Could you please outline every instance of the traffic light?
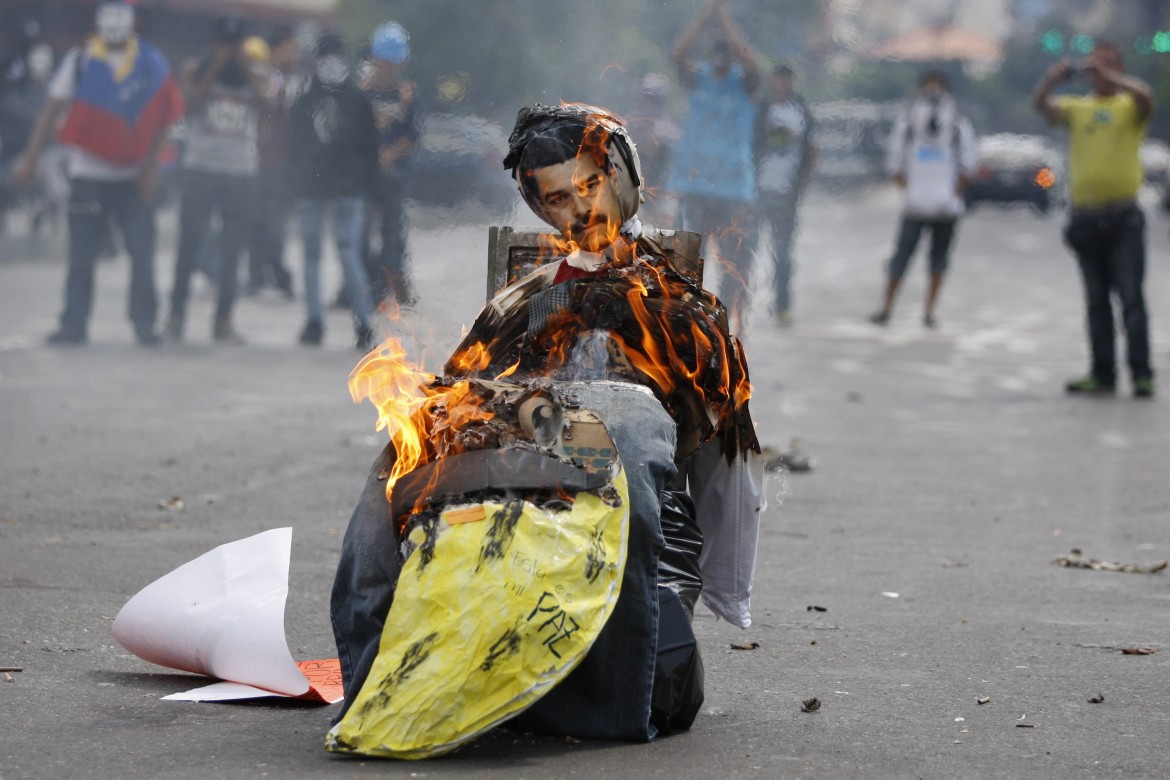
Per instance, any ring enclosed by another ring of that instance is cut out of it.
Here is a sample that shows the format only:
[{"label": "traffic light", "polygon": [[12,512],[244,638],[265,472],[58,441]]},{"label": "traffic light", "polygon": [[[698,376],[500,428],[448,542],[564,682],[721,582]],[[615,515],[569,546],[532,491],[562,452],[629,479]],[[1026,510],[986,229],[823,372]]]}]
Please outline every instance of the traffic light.
[{"label": "traffic light", "polygon": [[1069,48],[1073,51],[1082,55],[1087,55],[1091,53],[1094,47],[1094,42],[1091,36],[1084,34],[1075,34],[1070,40]]},{"label": "traffic light", "polygon": [[1055,56],[1059,56],[1064,52],[1065,42],[1064,34],[1058,29],[1054,28],[1050,28],[1042,33],[1039,37],[1039,43],[1042,50],[1047,54]]}]

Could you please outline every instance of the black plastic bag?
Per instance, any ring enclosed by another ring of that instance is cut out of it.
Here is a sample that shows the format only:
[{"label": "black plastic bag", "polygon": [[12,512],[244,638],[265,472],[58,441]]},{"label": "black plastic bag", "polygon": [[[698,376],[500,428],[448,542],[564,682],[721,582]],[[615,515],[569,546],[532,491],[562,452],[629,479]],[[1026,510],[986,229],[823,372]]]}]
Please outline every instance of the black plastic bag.
[{"label": "black plastic bag", "polygon": [[695,506],[690,496],[684,491],[666,489],[660,492],[660,520],[665,546],[660,556],[658,567],[658,584],[669,588],[677,594],[687,617],[691,618],[702,588],[699,560],[703,545],[703,535],[695,517]]},{"label": "black plastic bag", "polygon": [[704,670],[698,646],[690,621],[677,594],[671,588],[659,586],[658,593],[660,610],[655,671],[651,702],[651,721],[662,737],[692,726],[704,700]]}]

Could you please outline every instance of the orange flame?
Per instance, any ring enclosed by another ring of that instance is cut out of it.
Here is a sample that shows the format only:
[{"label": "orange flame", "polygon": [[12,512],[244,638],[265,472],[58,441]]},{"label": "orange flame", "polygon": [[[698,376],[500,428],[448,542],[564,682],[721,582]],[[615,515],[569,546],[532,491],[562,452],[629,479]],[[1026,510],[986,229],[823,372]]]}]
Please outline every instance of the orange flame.
[{"label": "orange flame", "polygon": [[[449,448],[454,434],[477,422],[492,419],[494,413],[482,407],[482,399],[473,392],[467,380],[448,386],[437,384],[435,376],[421,370],[409,361],[401,342],[389,337],[360,361],[349,376],[349,388],[355,404],[368,398],[378,411],[377,430],[388,430],[395,456],[387,477],[386,496],[389,501],[396,481],[420,465],[435,459],[437,447]],[[485,365],[486,348],[478,344],[483,354],[471,356],[469,365]]]}]

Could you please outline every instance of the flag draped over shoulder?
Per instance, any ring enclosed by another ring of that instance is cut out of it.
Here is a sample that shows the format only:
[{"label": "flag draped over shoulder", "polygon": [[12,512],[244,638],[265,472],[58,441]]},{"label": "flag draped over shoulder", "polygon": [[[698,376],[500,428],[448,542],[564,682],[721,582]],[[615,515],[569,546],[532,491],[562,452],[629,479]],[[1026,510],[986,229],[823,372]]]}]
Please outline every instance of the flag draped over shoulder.
[{"label": "flag draped over shoulder", "polygon": [[59,134],[61,143],[76,147],[115,165],[132,165],[142,162],[147,156],[155,139],[184,113],[182,95],[167,60],[159,50],[149,43],[133,37],[128,44],[125,63],[116,70],[112,67],[104,43],[94,38],[79,55],[76,89],[69,112]]}]

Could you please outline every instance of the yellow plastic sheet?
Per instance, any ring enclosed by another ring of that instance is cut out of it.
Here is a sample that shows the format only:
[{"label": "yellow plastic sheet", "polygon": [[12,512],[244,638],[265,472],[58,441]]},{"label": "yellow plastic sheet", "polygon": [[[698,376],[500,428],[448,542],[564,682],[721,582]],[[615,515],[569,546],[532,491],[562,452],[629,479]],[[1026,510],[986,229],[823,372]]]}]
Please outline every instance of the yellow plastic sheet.
[{"label": "yellow plastic sheet", "polygon": [[473,506],[448,509],[431,529],[416,529],[411,539],[421,546],[405,562],[372,671],[345,718],[328,733],[325,746],[331,751],[416,760],[445,753],[530,706],[573,670],[584,657],[616,605],[625,564],[628,533],[628,494],[624,470],[612,481],[621,499],[619,507],[610,506],[591,493],[578,493],[570,511],[548,512],[528,502],[485,503],[482,520]]}]

